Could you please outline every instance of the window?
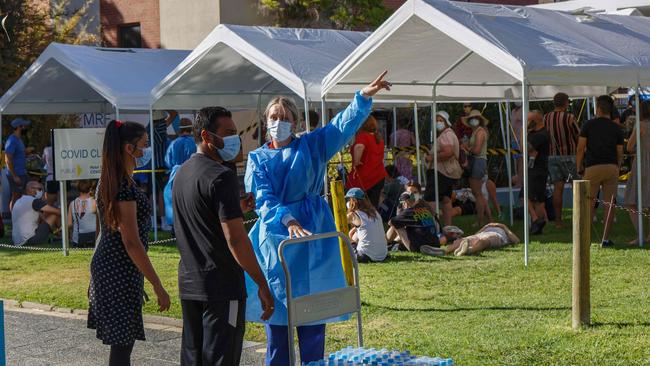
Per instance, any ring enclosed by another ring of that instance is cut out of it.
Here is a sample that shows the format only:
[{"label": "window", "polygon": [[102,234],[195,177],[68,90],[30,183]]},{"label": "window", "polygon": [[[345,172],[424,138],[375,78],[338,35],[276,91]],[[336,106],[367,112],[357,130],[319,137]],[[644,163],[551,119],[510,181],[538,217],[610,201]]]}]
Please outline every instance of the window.
[{"label": "window", "polygon": [[123,25],[119,27],[119,47],[124,48],[141,48],[142,46],[141,31],[140,24],[135,24]]}]

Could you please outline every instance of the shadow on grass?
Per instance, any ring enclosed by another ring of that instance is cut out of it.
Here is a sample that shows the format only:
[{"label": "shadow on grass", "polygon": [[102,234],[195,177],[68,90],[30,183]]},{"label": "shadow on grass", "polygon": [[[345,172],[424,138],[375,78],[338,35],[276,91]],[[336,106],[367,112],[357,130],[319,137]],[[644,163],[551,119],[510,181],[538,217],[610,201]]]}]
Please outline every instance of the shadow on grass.
[{"label": "shadow on grass", "polygon": [[636,326],[643,327],[650,327],[650,322],[641,322],[637,323],[627,322],[593,322],[590,327],[596,328],[601,327],[610,326],[619,328],[636,327]]},{"label": "shadow on grass", "polygon": [[491,311],[558,311],[571,310],[571,306],[559,307],[540,307],[518,306],[496,306],[474,307],[439,308],[400,308],[373,304],[362,301],[362,305],[374,307],[397,312],[415,311],[422,312],[461,312],[484,311],[486,310]]}]

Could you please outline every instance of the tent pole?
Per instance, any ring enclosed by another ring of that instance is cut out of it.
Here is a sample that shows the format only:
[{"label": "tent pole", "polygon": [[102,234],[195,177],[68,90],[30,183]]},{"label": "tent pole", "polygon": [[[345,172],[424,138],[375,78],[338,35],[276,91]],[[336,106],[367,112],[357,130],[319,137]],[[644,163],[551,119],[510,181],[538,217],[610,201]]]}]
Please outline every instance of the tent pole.
[{"label": "tent pole", "polygon": [[119,120],[120,118],[119,109],[115,104],[114,108],[115,112],[115,120]]},{"label": "tent pole", "polygon": [[508,187],[509,209],[509,213],[510,225],[513,226],[514,224],[514,200],[512,188],[512,160],[511,149],[510,126],[510,118],[509,114],[510,108],[510,103],[507,99],[504,112],[506,119],[505,123],[507,125],[505,129],[506,139],[506,165],[508,177]]},{"label": "tent pole", "polygon": [[[325,200],[329,202],[330,201],[328,198],[329,194],[328,179],[329,161],[326,165],[325,171],[323,179],[324,179],[324,188]],[[322,96],[321,99],[321,123],[322,127],[325,127],[326,123],[327,122],[325,113],[326,109],[326,104],[325,100]]]},{"label": "tent pole", "polygon": [[640,84],[637,84],[637,89],[635,95],[635,101],[636,111],[635,115],[636,147],[636,166],[637,172],[636,176],[637,192],[637,207],[638,233],[639,247],[643,246],[644,233],[643,226],[643,207],[642,202],[643,204],[642,180],[641,142],[640,117],[641,106],[640,103],[640,98],[639,94],[641,89]]},{"label": "tent pole", "polygon": [[416,139],[416,162],[417,170],[418,184],[422,184],[421,174],[420,159],[420,143],[419,130],[418,113],[417,108],[418,110],[417,102],[414,102],[413,112],[414,114],[415,133]]},{"label": "tent pole", "polygon": [[309,109],[309,104],[307,96],[307,88],[305,83],[303,81],[304,93],[304,111],[306,131],[310,133]]},{"label": "tent pole", "polygon": [[[398,108],[394,107],[392,109],[392,114],[393,124],[392,128],[393,142],[393,146],[396,146],[397,144],[397,138],[396,134],[397,128],[397,109]],[[393,156],[394,163],[395,165],[395,156]]]},{"label": "tent pole", "polygon": [[155,175],[156,165],[156,150],[154,134],[154,130],[152,109],[150,106],[149,111],[149,131],[151,144],[150,145],[152,150],[151,167],[152,193],[153,220],[154,236],[154,241],[158,240],[157,208],[157,191]]},{"label": "tent pole", "polygon": [[587,107],[586,105],[587,113],[587,120],[591,120],[592,119],[591,106],[591,102],[590,98],[587,97],[586,99]]},{"label": "tent pole", "polygon": [[[522,138],[523,141],[520,147],[523,153],[523,160],[524,164],[523,173],[523,199],[524,211],[523,215],[524,219],[524,262],[525,266],[528,266],[529,260],[529,229],[530,225],[529,221],[528,204],[528,147],[528,139],[527,132],[524,132]],[[526,126],[527,118],[529,107],[529,91],[525,76],[522,81],[522,124]]]},{"label": "tent pole", "polygon": [[592,97],[592,102],[593,112],[594,118],[596,115],[596,97]]},{"label": "tent pole", "polygon": [[437,131],[436,124],[437,118],[436,85],[433,89],[432,118],[432,142],[434,170],[433,174],[434,178],[434,184],[435,200],[436,204],[435,208],[436,210],[436,214],[440,215],[440,201],[439,192],[438,169],[438,154]]}]

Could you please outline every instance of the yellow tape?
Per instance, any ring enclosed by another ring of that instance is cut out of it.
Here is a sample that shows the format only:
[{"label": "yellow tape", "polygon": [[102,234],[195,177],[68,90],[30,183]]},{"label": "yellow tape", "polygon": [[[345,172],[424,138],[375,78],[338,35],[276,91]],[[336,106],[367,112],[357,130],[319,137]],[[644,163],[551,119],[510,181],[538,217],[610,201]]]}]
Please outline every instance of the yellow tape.
[{"label": "yellow tape", "polygon": [[134,174],[141,173],[153,173],[151,172],[158,173],[166,173],[169,171],[165,169],[157,169],[155,170],[147,169],[145,170],[134,170]]}]

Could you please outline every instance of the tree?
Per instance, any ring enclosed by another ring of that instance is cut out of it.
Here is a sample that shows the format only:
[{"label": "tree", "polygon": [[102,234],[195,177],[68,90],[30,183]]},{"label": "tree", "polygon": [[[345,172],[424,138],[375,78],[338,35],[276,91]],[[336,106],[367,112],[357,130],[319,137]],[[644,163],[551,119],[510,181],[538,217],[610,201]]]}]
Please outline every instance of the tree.
[{"label": "tree", "polygon": [[384,7],[382,0],[260,0],[260,11],[273,19],[276,26],[289,27],[318,28],[328,28],[352,30],[372,30],[378,26],[390,15],[390,11]]},{"label": "tree", "polygon": [[[0,30],[0,95],[4,94],[29,67],[51,42],[74,44],[99,45],[99,37],[88,30],[88,24],[92,24],[93,20],[88,13],[88,2],[79,8],[73,8],[69,0],[1,0],[0,5],[0,20],[5,19],[2,24],[4,29]],[[51,128],[76,125],[79,117],[74,115],[60,116],[31,116],[26,117],[39,127],[30,130],[26,138],[29,145],[40,147],[44,146],[49,140],[49,132]],[[3,118],[3,133],[4,137],[11,132],[9,126],[10,118]]]}]

